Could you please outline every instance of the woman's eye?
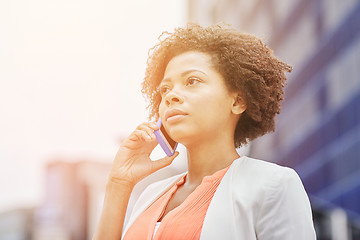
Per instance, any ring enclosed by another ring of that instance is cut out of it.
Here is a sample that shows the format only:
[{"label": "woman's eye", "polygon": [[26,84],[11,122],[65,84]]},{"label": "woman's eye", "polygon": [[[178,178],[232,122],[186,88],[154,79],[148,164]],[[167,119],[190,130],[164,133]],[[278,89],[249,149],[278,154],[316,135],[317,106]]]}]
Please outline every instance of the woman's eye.
[{"label": "woman's eye", "polygon": [[192,85],[197,83],[201,81],[197,78],[189,78],[187,82],[187,85]]},{"label": "woman's eye", "polygon": [[162,95],[168,92],[169,91],[169,87],[167,86],[161,86],[159,90],[160,94]]}]

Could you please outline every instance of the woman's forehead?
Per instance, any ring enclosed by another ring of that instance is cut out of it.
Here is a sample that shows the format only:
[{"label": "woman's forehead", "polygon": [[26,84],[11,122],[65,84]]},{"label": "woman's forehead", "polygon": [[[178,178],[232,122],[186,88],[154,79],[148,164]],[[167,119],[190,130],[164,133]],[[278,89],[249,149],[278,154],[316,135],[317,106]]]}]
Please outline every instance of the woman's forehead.
[{"label": "woman's forehead", "polygon": [[168,81],[172,76],[177,75],[184,75],[190,72],[195,72],[195,71],[200,73],[205,74],[210,71],[214,71],[213,66],[210,55],[200,52],[194,51],[190,51],[176,56],[170,60],[166,67],[164,74],[163,81]]}]

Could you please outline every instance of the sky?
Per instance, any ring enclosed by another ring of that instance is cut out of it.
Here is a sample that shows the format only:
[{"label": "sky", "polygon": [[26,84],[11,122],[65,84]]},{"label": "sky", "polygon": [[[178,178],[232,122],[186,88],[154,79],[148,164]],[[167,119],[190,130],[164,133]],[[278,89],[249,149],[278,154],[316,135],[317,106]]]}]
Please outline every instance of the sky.
[{"label": "sky", "polygon": [[141,82],[144,76],[148,51],[156,42],[162,31],[172,31],[176,27],[185,25],[186,19],[186,0],[138,0],[134,1],[96,0],[59,0],[55,1],[41,0],[13,0],[0,2],[0,212],[19,207],[31,207],[40,204],[43,197],[45,174],[44,168],[49,161],[60,159],[67,161],[75,161],[81,158],[87,158],[98,161],[111,162],[116,153],[120,138],[127,135],[139,124],[147,120],[147,104],[141,93]]}]

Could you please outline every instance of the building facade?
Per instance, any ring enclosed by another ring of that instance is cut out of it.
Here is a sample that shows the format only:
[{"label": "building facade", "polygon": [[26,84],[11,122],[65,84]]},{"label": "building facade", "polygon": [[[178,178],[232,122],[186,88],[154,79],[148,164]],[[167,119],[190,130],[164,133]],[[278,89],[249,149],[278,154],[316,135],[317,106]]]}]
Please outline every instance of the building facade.
[{"label": "building facade", "polygon": [[221,22],[225,22],[242,31],[251,33],[261,38],[273,49],[276,56],[293,66],[294,70],[289,74],[282,109],[276,120],[276,129],[274,133],[268,134],[252,142],[250,152],[251,156],[294,168],[300,176],[309,195],[314,211],[314,217],[319,239],[360,239],[359,231],[360,207],[360,40],[360,1],[354,0],[339,1],[335,0],[256,0],[252,1],[230,0],[219,1],[189,0],[189,21],[207,25]]}]

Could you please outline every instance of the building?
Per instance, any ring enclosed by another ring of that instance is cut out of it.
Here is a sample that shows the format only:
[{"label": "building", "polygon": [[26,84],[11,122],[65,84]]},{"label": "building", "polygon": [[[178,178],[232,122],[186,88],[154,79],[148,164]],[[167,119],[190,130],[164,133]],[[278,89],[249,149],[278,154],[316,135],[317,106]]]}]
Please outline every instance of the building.
[{"label": "building", "polygon": [[27,240],[32,239],[33,234],[34,218],[34,209],[24,208],[19,208],[0,213],[0,239],[9,240]]},{"label": "building", "polygon": [[[59,159],[50,160],[46,168],[46,183],[43,203],[35,209],[33,222],[26,227],[32,229],[31,237],[13,239],[40,240],[54,239],[57,240],[81,240],[92,239],[97,224],[99,220],[102,208],[106,185],[111,167],[112,161],[102,161],[98,159],[81,158],[75,159]],[[171,165],[160,170],[147,177],[137,184],[134,189],[130,198],[125,222],[127,221],[136,200],[143,190],[151,183],[180,173],[186,170],[186,162],[183,157],[179,156]],[[164,156],[162,151],[158,146],[151,155],[155,159]],[[179,152],[184,152],[183,145],[178,147]],[[0,223],[8,223],[0,216]]]},{"label": "building", "polygon": [[189,21],[207,25],[223,21],[240,30],[252,33],[265,40],[279,58],[294,66],[294,71],[289,75],[281,114],[277,118],[276,131],[254,141],[251,146],[250,155],[256,157],[294,168],[300,176],[308,193],[314,210],[318,239],[360,239],[359,231],[360,207],[360,52],[360,2],[355,0],[338,1],[334,0],[293,0],[289,1],[273,0],[256,0],[252,1],[230,0],[219,1],[189,0]]}]

